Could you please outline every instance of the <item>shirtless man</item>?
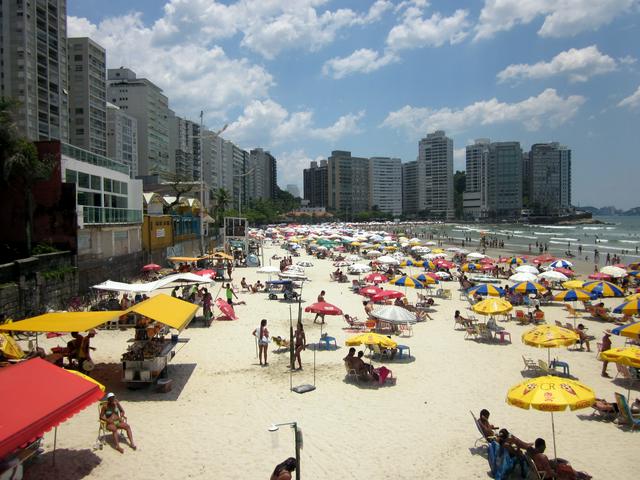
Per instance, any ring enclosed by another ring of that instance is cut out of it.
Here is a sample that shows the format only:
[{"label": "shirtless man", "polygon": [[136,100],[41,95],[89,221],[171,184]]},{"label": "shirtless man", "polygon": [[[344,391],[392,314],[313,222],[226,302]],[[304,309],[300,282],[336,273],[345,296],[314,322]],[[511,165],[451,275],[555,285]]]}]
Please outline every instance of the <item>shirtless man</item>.
[{"label": "shirtless man", "polygon": [[585,480],[593,478],[586,473],[575,471],[566,460],[560,459],[549,460],[545,453],[546,447],[546,442],[541,438],[536,438],[534,446],[526,449],[534,462],[539,472],[544,472],[545,478],[563,480]]}]

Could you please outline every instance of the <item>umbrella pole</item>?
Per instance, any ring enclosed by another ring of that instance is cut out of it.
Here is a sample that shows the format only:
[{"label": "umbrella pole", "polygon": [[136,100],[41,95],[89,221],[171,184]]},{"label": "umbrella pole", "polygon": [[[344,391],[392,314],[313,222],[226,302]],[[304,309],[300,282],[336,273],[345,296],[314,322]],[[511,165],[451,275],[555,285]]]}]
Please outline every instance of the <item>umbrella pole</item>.
[{"label": "umbrella pole", "polygon": [[54,438],[53,457],[53,466],[55,466],[55,459],[57,440],[57,425],[54,430]]},{"label": "umbrella pole", "polygon": [[552,432],[553,440],[554,454],[554,458],[558,459],[557,458],[556,444],[555,431],[554,416],[552,411],[551,413]]}]

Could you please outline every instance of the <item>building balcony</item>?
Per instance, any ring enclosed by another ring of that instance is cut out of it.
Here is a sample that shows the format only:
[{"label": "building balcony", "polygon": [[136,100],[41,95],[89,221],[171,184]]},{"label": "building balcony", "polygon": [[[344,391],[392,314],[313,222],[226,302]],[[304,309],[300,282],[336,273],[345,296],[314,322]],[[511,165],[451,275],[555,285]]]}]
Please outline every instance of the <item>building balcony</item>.
[{"label": "building balcony", "polygon": [[129,174],[129,166],[124,164],[119,163],[104,156],[93,153],[79,148],[69,144],[61,143],[61,150],[62,154],[77,160],[113,170],[124,174],[128,176]]},{"label": "building balcony", "polygon": [[118,208],[97,207],[85,206],[78,206],[81,210],[82,222],[84,225],[125,224],[129,224],[142,223],[142,210],[137,210]]}]

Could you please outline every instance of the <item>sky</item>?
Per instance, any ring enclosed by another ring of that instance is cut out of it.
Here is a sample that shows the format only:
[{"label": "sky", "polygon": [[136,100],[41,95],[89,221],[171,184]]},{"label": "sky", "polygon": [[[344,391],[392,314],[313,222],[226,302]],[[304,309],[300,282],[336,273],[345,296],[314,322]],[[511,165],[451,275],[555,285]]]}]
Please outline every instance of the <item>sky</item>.
[{"label": "sky", "polygon": [[302,188],[302,170],[313,160],[327,158],[332,150],[349,150],[355,157],[388,156],[415,161],[419,139],[439,128],[454,140],[454,169],[464,169],[464,147],[480,137],[498,141],[520,141],[526,152],[533,143],[557,141],[572,148],[573,202],[577,205],[640,207],[637,185],[640,167],[640,0],[477,0],[473,1],[379,0],[127,0],[68,0],[68,36],[89,36],[107,49],[107,67],[125,66],[162,87],[175,114],[196,121],[203,109],[206,126],[215,131],[228,124],[224,137],[247,149],[263,147],[278,159],[278,182],[283,188],[292,182]]}]

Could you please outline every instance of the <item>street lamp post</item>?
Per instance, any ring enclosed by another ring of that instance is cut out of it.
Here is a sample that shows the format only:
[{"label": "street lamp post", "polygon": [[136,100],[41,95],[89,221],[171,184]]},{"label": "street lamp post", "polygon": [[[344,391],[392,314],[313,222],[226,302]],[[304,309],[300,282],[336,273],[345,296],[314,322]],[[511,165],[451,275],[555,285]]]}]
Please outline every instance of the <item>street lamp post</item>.
[{"label": "street lamp post", "polygon": [[[240,180],[238,187],[239,204],[238,205],[239,217],[241,217],[242,199],[242,183]],[[249,171],[245,173],[239,174],[234,175],[234,177],[237,177],[241,179],[251,174],[252,174],[256,167],[254,167]]]},{"label": "street lamp post", "polygon": [[295,471],[296,475],[296,480],[300,480],[301,476],[300,459],[300,450],[302,447],[302,431],[298,427],[297,422],[286,422],[284,423],[272,424],[268,429],[269,432],[277,432],[280,426],[291,426],[294,432],[295,450],[296,467]]}]

